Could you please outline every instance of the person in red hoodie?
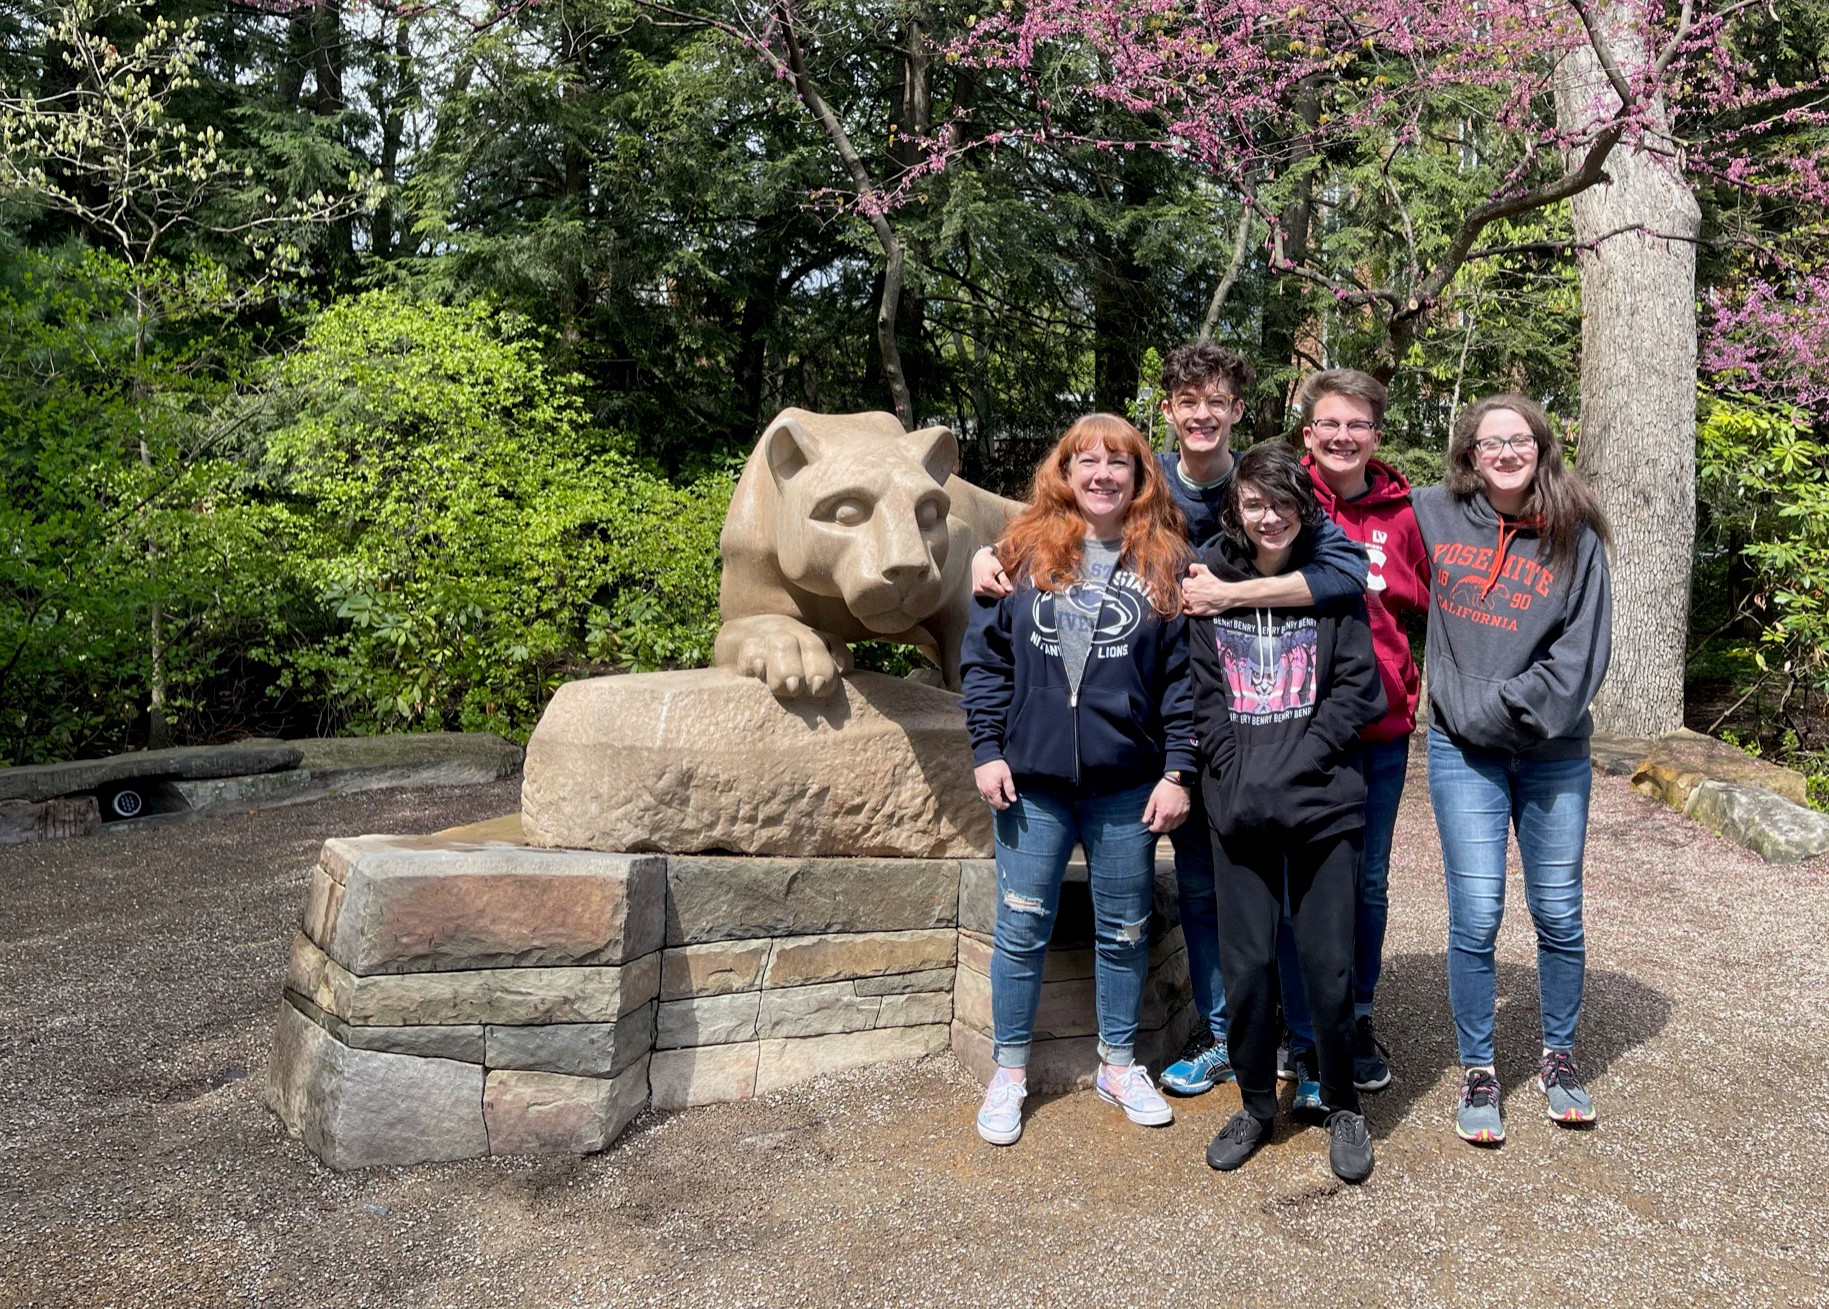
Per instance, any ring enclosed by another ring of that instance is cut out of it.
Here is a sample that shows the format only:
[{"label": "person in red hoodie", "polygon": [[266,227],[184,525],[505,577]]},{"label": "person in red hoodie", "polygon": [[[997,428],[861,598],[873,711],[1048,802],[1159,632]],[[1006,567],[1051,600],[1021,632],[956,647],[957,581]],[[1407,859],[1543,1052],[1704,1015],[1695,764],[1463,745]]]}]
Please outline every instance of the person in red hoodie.
[{"label": "person in red hoodie", "polygon": [[[1300,391],[1306,466],[1323,512],[1353,540],[1365,546],[1370,560],[1366,599],[1375,654],[1388,708],[1383,717],[1362,731],[1367,788],[1363,857],[1357,886],[1353,988],[1355,1013],[1354,1080],[1358,1091],[1378,1091],[1389,1085],[1392,1074],[1372,1023],[1374,992],[1380,973],[1388,910],[1388,871],[1394,825],[1406,778],[1410,740],[1415,724],[1420,678],[1401,619],[1403,611],[1427,614],[1430,578],[1425,546],[1410,501],[1410,486],[1404,475],[1376,457],[1388,391],[1375,377],[1354,369],[1331,369],[1310,374]],[[1297,1083],[1296,1112],[1319,1112],[1320,1104],[1312,1031],[1300,969],[1295,965],[1293,937],[1286,927],[1280,939],[1285,1020],[1290,1029],[1289,1058],[1279,1072]]]}]

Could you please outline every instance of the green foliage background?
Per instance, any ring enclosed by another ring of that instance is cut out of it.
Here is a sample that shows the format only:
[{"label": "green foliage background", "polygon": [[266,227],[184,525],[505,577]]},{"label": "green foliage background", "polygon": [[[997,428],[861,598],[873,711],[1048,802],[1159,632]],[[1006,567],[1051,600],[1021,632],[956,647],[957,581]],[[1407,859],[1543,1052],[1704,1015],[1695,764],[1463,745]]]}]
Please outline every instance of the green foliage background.
[{"label": "green foliage background", "polygon": [[[135,92],[197,153],[200,181],[158,231],[120,237],[40,187],[0,185],[0,763],[70,758],[146,744],[156,686],[173,740],[334,730],[479,727],[524,736],[557,683],[587,673],[705,663],[715,631],[718,531],[737,470],[764,423],[789,404],[831,413],[891,407],[875,326],[886,261],[855,200],[856,180],[793,90],[740,36],[773,20],[739,0],[676,3],[664,21],[631,0],[515,6],[481,29],[449,7],[296,6],[272,13],[218,0],[93,0],[85,23],[121,51],[162,19],[208,56]],[[827,0],[802,12],[806,69],[844,124],[908,254],[895,332],[918,421],[954,427],[972,480],[1013,492],[1066,421],[1093,407],[1151,417],[1160,353],[1204,329],[1258,361],[1262,379],[1238,442],[1289,437],[1293,387],[1308,367],[1365,365],[1377,349],[1364,314],[1271,265],[1259,218],[1225,304],[1211,312],[1246,205],[1162,138],[1161,124],[1076,95],[1047,103],[1050,81],[1085,78],[1071,57],[1028,80],[944,58],[977,9],[945,3]],[[1820,416],[1712,391],[1703,396],[1696,670],[1744,699],[1753,736],[1807,748],[1829,680],[1829,551]],[[1467,264],[1396,368],[1382,454],[1420,484],[1434,480],[1455,408],[1498,388],[1534,393],[1568,425],[1577,417],[1580,304],[1566,208],[1497,225],[1483,238],[1502,253]],[[1377,283],[1443,244],[1459,215],[1520,161],[1475,93],[1431,109],[1401,143],[1366,134],[1261,181],[1259,210],[1307,206],[1309,247]],[[0,17],[0,118],[30,124],[72,80],[45,9]],[[1704,187],[1703,292],[1747,274],[1738,252],[1775,233],[1820,234],[1819,221]],[[1785,3],[1748,16],[1758,76],[1795,80],[1821,65],[1827,28],[1817,4]],[[925,139],[971,144],[942,172],[921,169]],[[907,652],[871,648],[862,661],[901,669]]]}]

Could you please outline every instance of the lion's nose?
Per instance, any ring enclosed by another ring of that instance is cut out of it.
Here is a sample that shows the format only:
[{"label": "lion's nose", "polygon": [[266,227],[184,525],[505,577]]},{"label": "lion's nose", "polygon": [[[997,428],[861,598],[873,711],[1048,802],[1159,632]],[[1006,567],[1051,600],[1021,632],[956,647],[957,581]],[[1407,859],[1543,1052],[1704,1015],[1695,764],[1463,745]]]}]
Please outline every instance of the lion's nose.
[{"label": "lion's nose", "polygon": [[927,571],[925,564],[908,564],[904,565],[891,565],[884,568],[883,575],[887,581],[899,587],[905,586],[919,580]]}]

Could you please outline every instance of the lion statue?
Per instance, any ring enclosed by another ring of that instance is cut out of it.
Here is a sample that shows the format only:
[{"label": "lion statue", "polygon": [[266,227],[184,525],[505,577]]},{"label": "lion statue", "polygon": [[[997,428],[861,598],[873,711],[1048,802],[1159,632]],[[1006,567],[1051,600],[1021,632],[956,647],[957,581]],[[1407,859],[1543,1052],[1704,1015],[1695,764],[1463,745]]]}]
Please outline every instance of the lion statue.
[{"label": "lion statue", "polygon": [[917,644],[933,657],[948,688],[958,688],[960,648],[970,609],[970,559],[979,547],[994,542],[1021,506],[955,477],[959,449],[952,430],[941,426],[906,433],[891,413],[821,415],[790,407],[768,426],[744,467],[719,540],[723,566],[715,663],[762,680],[778,698],[826,698],[851,666],[849,641],[874,639]]}]

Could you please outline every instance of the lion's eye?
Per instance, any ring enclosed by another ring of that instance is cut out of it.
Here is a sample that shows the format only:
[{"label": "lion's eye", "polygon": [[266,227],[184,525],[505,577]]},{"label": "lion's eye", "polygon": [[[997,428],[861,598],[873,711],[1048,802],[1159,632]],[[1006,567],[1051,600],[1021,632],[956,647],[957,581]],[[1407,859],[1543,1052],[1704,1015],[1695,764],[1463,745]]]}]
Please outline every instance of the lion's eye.
[{"label": "lion's eye", "polygon": [[918,524],[922,529],[928,529],[934,527],[944,516],[944,510],[938,501],[932,498],[923,500],[916,506],[916,516]]},{"label": "lion's eye", "polygon": [[831,502],[822,508],[821,516],[842,526],[853,527],[860,525],[870,518],[870,507],[858,499],[846,497]]}]

